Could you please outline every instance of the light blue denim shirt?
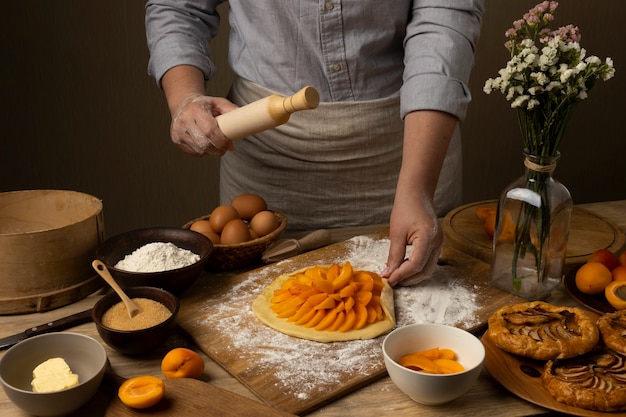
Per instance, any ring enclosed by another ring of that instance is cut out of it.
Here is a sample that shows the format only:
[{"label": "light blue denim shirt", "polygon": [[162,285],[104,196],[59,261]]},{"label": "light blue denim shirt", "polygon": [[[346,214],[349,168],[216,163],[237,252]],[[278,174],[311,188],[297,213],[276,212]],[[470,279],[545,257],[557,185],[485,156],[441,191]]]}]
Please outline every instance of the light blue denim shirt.
[{"label": "light blue denim shirt", "polygon": [[[285,95],[292,94],[307,84],[314,86],[325,102],[373,100],[401,93],[401,117],[411,111],[425,109],[445,111],[463,119],[471,96],[467,85],[472,67],[484,9],[485,0],[229,0],[230,39],[229,44],[229,64],[237,75]],[[177,65],[188,64],[200,68],[208,80],[217,70],[209,58],[211,40],[216,34],[220,17],[215,9],[221,0],[149,0],[146,5],[146,34],[151,55],[147,71],[159,82],[167,70]]]}]

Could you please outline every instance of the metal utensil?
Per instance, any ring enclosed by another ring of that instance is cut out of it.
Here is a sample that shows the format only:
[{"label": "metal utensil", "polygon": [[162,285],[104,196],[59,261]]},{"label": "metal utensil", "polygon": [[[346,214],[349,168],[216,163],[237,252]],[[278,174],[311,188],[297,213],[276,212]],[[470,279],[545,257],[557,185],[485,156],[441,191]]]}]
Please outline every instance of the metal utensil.
[{"label": "metal utensil", "polygon": [[318,248],[329,244],[331,237],[329,230],[320,229],[310,233],[299,239],[288,238],[286,239],[279,239],[271,245],[263,252],[262,257],[263,262],[268,263],[274,262],[294,256],[310,250]]},{"label": "metal utensil", "polygon": [[141,308],[134,302],[130,299],[117,283],[108,270],[105,264],[99,260],[93,260],[92,265],[95,270],[113,289],[118,295],[126,307],[130,318],[132,318],[140,312],[141,312]]},{"label": "metal utensil", "polygon": [[77,313],[33,327],[29,328],[22,332],[9,336],[0,339],[0,350],[7,349],[27,338],[46,333],[49,333],[63,330],[85,323],[92,321],[92,308],[84,311]]}]

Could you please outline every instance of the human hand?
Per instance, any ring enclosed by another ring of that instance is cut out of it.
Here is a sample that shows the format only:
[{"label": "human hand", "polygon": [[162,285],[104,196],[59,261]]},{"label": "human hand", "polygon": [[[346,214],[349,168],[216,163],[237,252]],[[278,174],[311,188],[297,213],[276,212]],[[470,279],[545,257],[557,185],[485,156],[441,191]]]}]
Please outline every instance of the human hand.
[{"label": "human hand", "polygon": [[[406,200],[402,202],[396,201],[391,215],[390,226],[390,248],[386,266],[381,275],[388,280],[391,286],[400,285],[406,286],[416,284],[428,278],[436,267],[443,242],[443,233],[431,199],[425,199],[421,201]],[[409,258],[405,259],[407,245],[412,245],[412,250]]]},{"label": "human hand", "polygon": [[233,143],[219,129],[215,116],[236,109],[236,105],[226,99],[201,95],[191,95],[181,102],[172,119],[170,130],[171,139],[180,149],[189,154],[195,156],[214,155],[219,157],[227,151],[234,149]]}]

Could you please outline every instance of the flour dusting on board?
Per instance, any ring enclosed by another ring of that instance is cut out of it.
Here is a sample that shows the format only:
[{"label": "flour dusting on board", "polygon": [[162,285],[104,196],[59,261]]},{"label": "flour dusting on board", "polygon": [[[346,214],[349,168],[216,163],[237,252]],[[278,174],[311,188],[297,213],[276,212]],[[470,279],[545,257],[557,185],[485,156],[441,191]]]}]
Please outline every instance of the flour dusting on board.
[{"label": "flour dusting on board", "polygon": [[[200,313],[207,317],[202,325],[213,329],[228,339],[228,347],[249,365],[244,370],[236,370],[241,378],[273,374],[282,393],[303,400],[326,393],[346,384],[346,370],[350,370],[349,375],[366,375],[380,370],[382,360],[381,347],[382,338],[346,342],[322,343],[287,336],[260,323],[250,308],[252,301],[276,277],[274,269],[268,266],[249,276],[243,281],[231,288],[218,299],[207,298]],[[473,291],[463,279],[448,272],[445,266],[440,266],[431,278],[415,286],[394,288],[394,296],[397,326],[425,322],[446,324],[469,328],[479,323],[475,313],[478,308]],[[346,241],[347,252],[337,259],[324,261],[341,264],[348,260],[355,269],[365,270],[380,273],[386,261],[390,243],[389,239],[374,239],[363,235]],[[287,259],[279,264],[283,267],[292,260]]]}]

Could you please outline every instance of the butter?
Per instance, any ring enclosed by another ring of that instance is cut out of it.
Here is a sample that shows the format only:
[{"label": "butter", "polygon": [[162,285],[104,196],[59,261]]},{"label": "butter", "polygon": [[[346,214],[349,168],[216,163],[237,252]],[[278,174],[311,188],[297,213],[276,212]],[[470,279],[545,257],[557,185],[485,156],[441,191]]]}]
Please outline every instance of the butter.
[{"label": "butter", "polygon": [[51,392],[63,390],[78,385],[79,381],[79,376],[73,373],[68,365],[63,358],[58,357],[49,359],[37,366],[33,371],[33,379],[31,383],[34,392]]}]

